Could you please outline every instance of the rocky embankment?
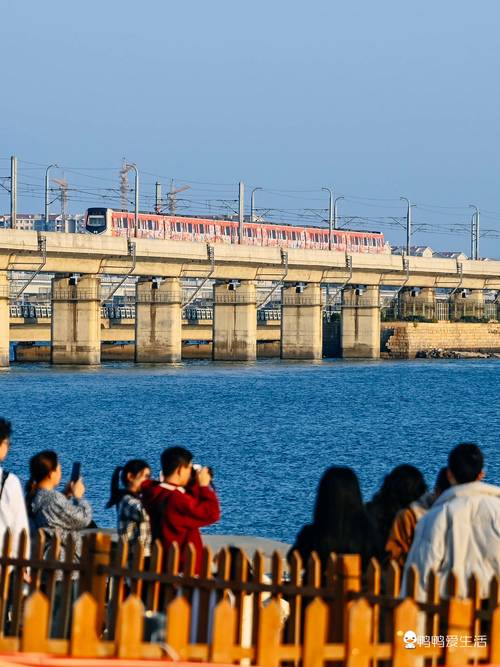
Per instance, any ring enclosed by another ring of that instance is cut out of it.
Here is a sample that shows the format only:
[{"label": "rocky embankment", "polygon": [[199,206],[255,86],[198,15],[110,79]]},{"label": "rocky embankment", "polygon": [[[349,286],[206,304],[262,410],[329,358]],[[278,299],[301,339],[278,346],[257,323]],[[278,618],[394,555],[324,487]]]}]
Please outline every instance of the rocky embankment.
[{"label": "rocky embankment", "polygon": [[493,358],[500,359],[500,352],[465,351],[461,350],[450,350],[438,348],[432,348],[434,349],[420,350],[416,353],[416,358],[449,359],[489,359]]}]

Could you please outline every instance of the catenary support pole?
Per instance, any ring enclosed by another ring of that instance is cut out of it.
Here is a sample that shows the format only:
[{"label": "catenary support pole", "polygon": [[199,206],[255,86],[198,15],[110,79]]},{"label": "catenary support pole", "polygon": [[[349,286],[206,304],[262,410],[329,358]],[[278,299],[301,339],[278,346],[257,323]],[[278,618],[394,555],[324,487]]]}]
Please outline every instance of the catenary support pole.
[{"label": "catenary support pole", "polygon": [[239,220],[238,239],[240,244],[244,243],[243,242],[243,236],[244,214],[244,184],[241,180],[239,183]]},{"label": "catenary support pole", "polygon": [[406,252],[407,256],[410,256],[411,250],[412,221],[411,212],[412,205],[409,199],[403,196],[399,198],[407,203],[406,228]]},{"label": "catenary support pole", "polygon": [[17,156],[11,156],[11,181],[10,204],[10,228],[15,229],[17,225]]},{"label": "catenary support pole", "polygon": [[329,226],[329,236],[328,247],[330,251],[332,248],[333,224],[333,193],[331,188],[327,187],[322,187],[322,190],[327,191],[329,194],[328,222]]},{"label": "catenary support pole", "polygon": [[254,205],[255,201],[255,192],[264,189],[261,187],[256,187],[252,189],[251,196],[250,217],[250,222],[254,222],[255,221],[254,217],[255,213],[255,209]]},{"label": "catenary support pole", "polygon": [[479,216],[480,218],[479,208],[475,205],[471,204],[468,206],[474,210],[471,221],[471,248],[470,253],[471,259],[475,260],[479,259]]},{"label": "catenary support pole", "polygon": [[335,198],[334,203],[333,222],[333,226],[334,230],[337,229],[337,225],[338,215],[337,216],[338,210],[337,205],[338,201],[342,200],[345,198],[343,196],[339,196]]},{"label": "catenary support pole", "polygon": [[156,182],[155,187],[155,211],[157,214],[161,213],[162,205],[162,187],[160,182]]},{"label": "catenary support pole", "polygon": [[45,177],[45,203],[44,226],[44,230],[47,231],[49,230],[49,209],[50,205],[49,198],[49,186],[50,182],[49,175],[51,168],[56,168],[59,166],[56,164],[51,164],[46,168]]}]

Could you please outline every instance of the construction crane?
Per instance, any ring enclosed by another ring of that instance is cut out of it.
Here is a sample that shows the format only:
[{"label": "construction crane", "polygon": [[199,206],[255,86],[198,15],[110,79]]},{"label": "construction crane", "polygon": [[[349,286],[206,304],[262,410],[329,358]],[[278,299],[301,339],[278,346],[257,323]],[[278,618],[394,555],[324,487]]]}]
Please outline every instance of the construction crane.
[{"label": "construction crane", "polygon": [[67,210],[68,194],[68,182],[64,179],[53,179],[53,182],[57,184],[59,187],[60,192],[59,197],[61,204],[61,226],[60,231],[67,232],[66,225]]},{"label": "construction crane", "polygon": [[177,201],[176,196],[180,193],[186,191],[192,187],[189,185],[185,185],[181,187],[177,188],[174,187],[174,181],[175,180],[171,179],[170,191],[167,194],[167,202],[168,210],[170,215],[176,215],[176,209]]}]

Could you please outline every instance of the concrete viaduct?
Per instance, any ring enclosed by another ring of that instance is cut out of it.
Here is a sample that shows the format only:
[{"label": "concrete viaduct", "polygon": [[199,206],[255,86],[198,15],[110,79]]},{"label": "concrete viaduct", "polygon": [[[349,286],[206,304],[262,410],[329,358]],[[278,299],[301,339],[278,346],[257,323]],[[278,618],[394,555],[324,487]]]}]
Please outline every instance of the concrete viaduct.
[{"label": "concrete viaduct", "polygon": [[[281,357],[287,359],[317,359],[322,357],[322,284],[337,285],[342,294],[341,336],[343,357],[348,358],[378,358],[380,351],[380,287],[421,288],[417,298],[425,304],[435,299],[435,288],[451,289],[451,298],[462,297],[461,289],[470,290],[465,299],[482,301],[484,290],[500,290],[500,261],[458,261],[447,259],[396,256],[387,254],[374,255],[273,247],[267,247],[105,237],[78,234],[40,233],[0,229],[0,365],[9,365],[9,271],[55,273],[52,283],[51,358],[54,364],[96,364],[100,362],[101,332],[101,300],[100,279],[102,275],[137,276],[135,335],[135,358],[137,362],[175,362],[181,359],[182,288],[181,279],[188,278],[214,280],[213,357],[217,360],[252,360],[256,358],[257,324],[257,304],[256,285],[259,281],[274,281],[281,290]],[[80,274],[76,282],[72,274]]]}]

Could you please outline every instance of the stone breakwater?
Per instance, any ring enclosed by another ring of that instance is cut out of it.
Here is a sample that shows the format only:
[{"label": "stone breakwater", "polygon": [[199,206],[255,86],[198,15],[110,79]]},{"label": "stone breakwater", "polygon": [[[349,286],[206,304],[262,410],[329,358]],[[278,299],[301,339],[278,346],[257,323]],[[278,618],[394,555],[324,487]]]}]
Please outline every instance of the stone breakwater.
[{"label": "stone breakwater", "polygon": [[494,353],[478,351],[454,350],[446,350],[438,348],[437,349],[421,350],[416,353],[416,358],[445,359],[500,359],[500,353]]},{"label": "stone breakwater", "polygon": [[386,322],[381,324],[382,336],[382,350],[392,358],[401,359],[414,359],[420,353],[424,351],[440,350],[454,352],[473,352],[492,355],[500,352],[500,323],[495,322],[487,323],[470,323],[448,322],[427,323],[417,322]]}]

